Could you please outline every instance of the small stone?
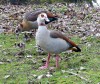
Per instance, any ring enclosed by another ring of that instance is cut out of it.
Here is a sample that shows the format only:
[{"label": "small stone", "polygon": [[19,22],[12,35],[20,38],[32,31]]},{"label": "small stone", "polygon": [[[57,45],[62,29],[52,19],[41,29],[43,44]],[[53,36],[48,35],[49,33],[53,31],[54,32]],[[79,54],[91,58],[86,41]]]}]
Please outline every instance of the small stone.
[{"label": "small stone", "polygon": [[42,75],[41,75],[36,78],[39,79],[40,79],[44,76]]},{"label": "small stone", "polygon": [[46,77],[48,77],[48,78],[52,76],[49,71],[48,73],[47,71]]},{"label": "small stone", "polygon": [[63,74],[64,73],[67,72],[65,70],[61,70]]},{"label": "small stone", "polygon": [[27,58],[31,58],[33,56],[31,55],[27,55]]},{"label": "small stone", "polygon": [[98,33],[94,36],[99,37],[100,37],[100,33]]},{"label": "small stone", "polygon": [[91,44],[88,42],[85,44],[89,47],[91,47]]},{"label": "small stone", "polygon": [[5,64],[2,62],[0,62],[0,64]]},{"label": "small stone", "polygon": [[45,75],[41,75],[37,77],[38,80],[42,79],[44,76]]},{"label": "small stone", "polygon": [[10,77],[10,75],[6,75],[4,78],[6,79]]},{"label": "small stone", "polygon": [[81,66],[80,69],[81,70],[85,70],[87,69]]}]

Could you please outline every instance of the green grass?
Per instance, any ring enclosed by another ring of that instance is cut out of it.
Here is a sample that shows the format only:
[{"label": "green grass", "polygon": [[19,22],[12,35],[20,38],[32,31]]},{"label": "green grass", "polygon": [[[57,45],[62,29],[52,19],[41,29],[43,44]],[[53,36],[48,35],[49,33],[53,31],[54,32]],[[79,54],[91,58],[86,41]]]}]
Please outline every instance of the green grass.
[{"label": "green grass", "polygon": [[[46,55],[40,55],[36,52],[36,48],[34,48],[35,44],[35,42],[34,38],[29,42],[25,43],[26,45],[25,51],[23,56],[15,56],[15,54],[22,50],[19,49],[14,47],[14,43],[17,42],[17,43],[22,41],[22,36],[24,35],[20,35],[20,37],[18,40],[14,37],[16,36],[11,34],[8,35],[0,34],[0,84],[38,84],[96,84],[100,82],[100,41],[98,38],[94,37],[87,37],[85,41],[83,41],[79,38],[77,36],[73,37],[72,38],[73,41],[77,43],[81,47],[82,51],[83,52],[75,53],[77,52],[69,53],[61,53],[60,68],[58,69],[54,69],[53,71],[49,69],[45,70],[38,70],[38,66],[39,68],[42,64],[42,59],[47,57],[47,53]],[[43,74],[47,74],[47,72],[51,72],[53,76],[48,78],[44,76],[42,79],[38,80],[37,77]],[[88,81],[85,80],[80,78],[79,76],[76,76],[67,72],[68,71],[72,71],[70,72],[76,73],[81,76],[88,80]],[[54,57],[52,57],[50,62],[50,66],[54,66],[55,65],[54,61],[55,63]],[[32,55],[32,57],[30,58],[26,56],[28,55]],[[81,71],[80,67],[84,67],[86,69],[82,69]],[[64,71],[66,72],[62,72],[62,70]],[[92,82],[87,82],[90,81]]]}]

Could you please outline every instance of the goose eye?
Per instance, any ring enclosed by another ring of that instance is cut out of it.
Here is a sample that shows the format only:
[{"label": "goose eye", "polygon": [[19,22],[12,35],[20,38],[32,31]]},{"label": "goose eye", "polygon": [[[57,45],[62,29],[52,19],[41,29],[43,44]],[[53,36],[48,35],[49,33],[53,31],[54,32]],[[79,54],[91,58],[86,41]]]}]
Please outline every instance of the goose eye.
[{"label": "goose eye", "polygon": [[44,16],[42,13],[41,15],[42,19]]}]

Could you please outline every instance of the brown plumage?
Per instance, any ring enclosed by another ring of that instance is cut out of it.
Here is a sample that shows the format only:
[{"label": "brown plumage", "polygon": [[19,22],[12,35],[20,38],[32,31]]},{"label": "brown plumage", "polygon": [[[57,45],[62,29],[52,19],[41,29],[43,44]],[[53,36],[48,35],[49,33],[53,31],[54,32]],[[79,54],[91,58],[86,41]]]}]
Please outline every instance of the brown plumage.
[{"label": "brown plumage", "polygon": [[70,44],[71,46],[71,48],[69,48],[73,51],[77,52],[81,52],[81,49],[72,41],[60,32],[56,31],[52,31],[50,34],[51,37],[54,38],[60,38],[64,40]]}]

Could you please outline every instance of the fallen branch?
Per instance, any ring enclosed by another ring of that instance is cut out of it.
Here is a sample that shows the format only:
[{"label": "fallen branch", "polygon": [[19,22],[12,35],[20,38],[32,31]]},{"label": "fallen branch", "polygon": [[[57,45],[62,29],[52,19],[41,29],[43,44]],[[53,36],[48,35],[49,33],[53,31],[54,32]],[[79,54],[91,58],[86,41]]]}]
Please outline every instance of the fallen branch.
[{"label": "fallen branch", "polygon": [[83,80],[85,80],[87,82],[92,82],[86,78],[85,78],[82,76],[78,74],[71,71],[64,71],[68,73],[76,76]]}]

